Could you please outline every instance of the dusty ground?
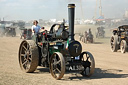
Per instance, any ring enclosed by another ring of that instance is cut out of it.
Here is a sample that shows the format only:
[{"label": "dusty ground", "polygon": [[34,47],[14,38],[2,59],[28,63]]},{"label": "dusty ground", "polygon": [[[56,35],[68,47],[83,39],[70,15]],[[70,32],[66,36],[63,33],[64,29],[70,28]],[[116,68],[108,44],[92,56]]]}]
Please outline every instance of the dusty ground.
[{"label": "dusty ground", "polygon": [[56,80],[54,79],[46,68],[38,67],[35,73],[25,73],[21,71],[18,61],[18,48],[20,44],[21,40],[20,41],[19,37],[6,37],[0,38],[0,85],[87,85],[110,85],[128,85],[128,53],[123,54],[119,51],[115,53],[111,52],[109,42],[109,36],[111,35],[107,35],[107,38],[103,39],[95,39],[95,43],[93,44],[86,44],[82,43],[83,49],[83,51],[88,51],[92,53],[95,59],[96,66],[95,71],[95,73],[89,78],[82,77],[82,76],[78,74],[76,75],[72,73],[73,74],[69,74],[65,73],[64,78],[63,76],[62,80]]}]

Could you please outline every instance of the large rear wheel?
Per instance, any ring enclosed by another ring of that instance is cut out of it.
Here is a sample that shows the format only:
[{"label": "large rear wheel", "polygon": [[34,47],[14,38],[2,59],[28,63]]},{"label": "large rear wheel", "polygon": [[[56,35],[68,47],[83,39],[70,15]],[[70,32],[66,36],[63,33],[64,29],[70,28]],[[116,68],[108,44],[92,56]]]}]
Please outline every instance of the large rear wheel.
[{"label": "large rear wheel", "polygon": [[52,76],[56,79],[57,79],[57,80],[62,78],[65,72],[65,62],[64,58],[62,54],[58,52],[56,52],[51,56],[50,63],[50,71]]},{"label": "large rear wheel", "polygon": [[117,42],[118,42],[118,38],[117,35],[112,35],[110,42],[111,46],[111,51],[113,52],[117,52],[117,51],[119,48],[119,46]]},{"label": "large rear wheel", "polygon": [[22,43],[20,44],[19,53],[19,63],[22,70],[28,73],[30,72],[34,72],[36,69],[38,65],[39,54],[38,53],[38,48],[33,40],[26,40],[22,41]]}]

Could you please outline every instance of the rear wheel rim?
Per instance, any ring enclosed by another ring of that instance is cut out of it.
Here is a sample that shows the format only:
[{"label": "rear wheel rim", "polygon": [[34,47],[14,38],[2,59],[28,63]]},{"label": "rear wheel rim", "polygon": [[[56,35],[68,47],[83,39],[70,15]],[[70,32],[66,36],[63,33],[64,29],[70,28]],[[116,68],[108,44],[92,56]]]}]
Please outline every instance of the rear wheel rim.
[{"label": "rear wheel rim", "polygon": [[32,55],[30,49],[30,47],[28,43],[24,42],[22,45],[20,54],[20,58],[21,62],[20,63],[23,69],[26,70],[30,69],[30,67],[32,59]]}]

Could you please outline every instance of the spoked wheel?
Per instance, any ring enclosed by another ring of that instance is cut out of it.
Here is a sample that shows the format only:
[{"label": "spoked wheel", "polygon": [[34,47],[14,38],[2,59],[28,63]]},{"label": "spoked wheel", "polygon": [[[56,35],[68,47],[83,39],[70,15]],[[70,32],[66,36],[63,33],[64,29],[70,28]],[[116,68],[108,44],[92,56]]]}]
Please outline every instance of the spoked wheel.
[{"label": "spoked wheel", "polygon": [[79,34],[79,41],[81,41],[82,36]]},{"label": "spoked wheel", "polygon": [[85,43],[85,37],[83,35],[83,43]]},{"label": "spoked wheel", "polygon": [[87,43],[87,38],[85,36],[85,43]]},{"label": "spoked wheel", "polygon": [[84,41],[84,37],[82,35],[81,40],[83,43]]},{"label": "spoked wheel", "polygon": [[111,38],[110,42],[111,46],[112,53],[113,52],[117,52],[118,48],[117,40],[118,40],[116,35],[113,35]]},{"label": "spoked wheel", "polygon": [[125,40],[122,40],[121,43],[120,47],[121,49],[121,53],[125,53],[127,49],[127,44]]},{"label": "spoked wheel", "polygon": [[64,58],[62,54],[58,52],[56,52],[51,56],[50,63],[50,71],[52,76],[56,79],[57,79],[57,80],[62,78],[65,72],[65,62]]},{"label": "spoked wheel", "polygon": [[96,38],[98,38],[98,33],[96,33]]},{"label": "spoked wheel", "polygon": [[93,38],[89,41],[92,43],[93,43]]},{"label": "spoked wheel", "polygon": [[38,65],[38,58],[39,60],[38,52],[38,48],[33,40],[26,40],[22,41],[22,42],[19,49],[19,63],[22,70],[28,73],[30,72],[34,72],[36,69]]},{"label": "spoked wheel", "polygon": [[83,63],[84,70],[81,72],[82,75],[86,77],[90,77],[94,72],[95,67],[95,63],[94,58],[91,53],[87,52],[83,52],[80,56],[81,58],[81,60]]}]

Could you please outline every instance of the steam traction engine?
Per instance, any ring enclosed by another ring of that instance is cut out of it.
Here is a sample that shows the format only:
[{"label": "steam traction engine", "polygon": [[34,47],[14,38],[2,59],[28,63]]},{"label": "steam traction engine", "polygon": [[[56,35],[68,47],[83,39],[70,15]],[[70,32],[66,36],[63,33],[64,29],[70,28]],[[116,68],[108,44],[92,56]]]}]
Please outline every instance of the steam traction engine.
[{"label": "steam traction engine", "polygon": [[116,51],[121,50],[121,54],[122,53],[128,52],[128,25],[123,25],[121,26],[120,26],[117,28],[113,30],[113,34],[110,41],[111,47],[112,52],[118,52]]},{"label": "steam traction engine", "polygon": [[[91,53],[87,52],[82,52],[82,47],[80,43],[74,39],[74,14],[75,4],[70,4],[68,5],[69,19],[69,29],[66,29],[67,26],[65,26],[64,22],[60,24],[54,24],[51,28],[49,32],[48,31],[44,31],[40,33],[34,35],[32,40],[23,40],[21,43],[19,50],[19,63],[22,70],[28,73],[33,72],[36,70],[37,66],[39,66],[48,67],[52,76],[56,79],[61,79],[66,71],[79,71],[83,76],[87,76],[87,77],[91,76],[94,72],[95,66],[95,62],[93,57]],[[55,28],[57,25],[59,29],[55,30]]]}]

